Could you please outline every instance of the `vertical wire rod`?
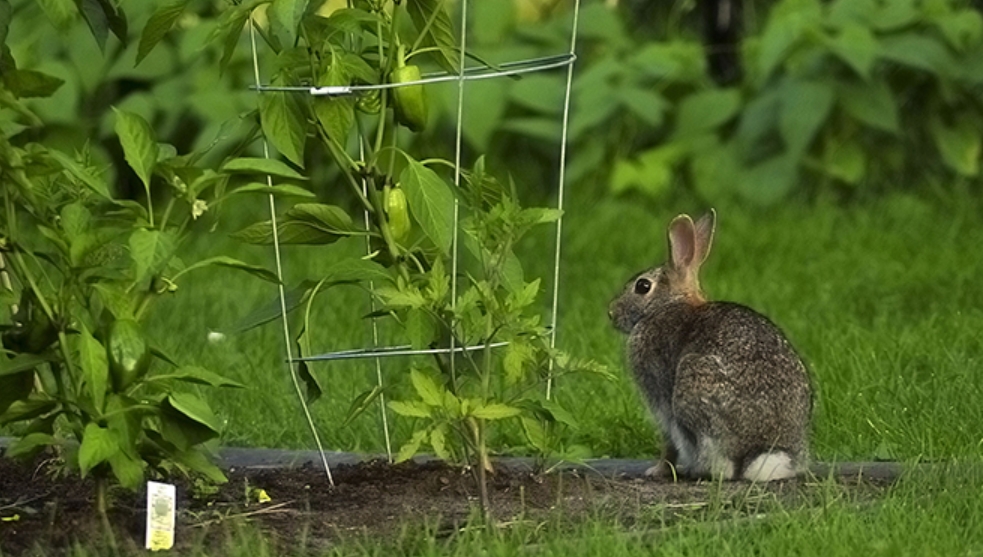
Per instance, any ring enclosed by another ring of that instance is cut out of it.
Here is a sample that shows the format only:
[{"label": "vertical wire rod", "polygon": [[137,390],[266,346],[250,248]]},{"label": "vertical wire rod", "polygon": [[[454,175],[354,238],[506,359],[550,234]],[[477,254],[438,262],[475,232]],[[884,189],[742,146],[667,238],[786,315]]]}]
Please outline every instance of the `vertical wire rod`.
[{"label": "vertical wire rod", "polygon": [[[454,183],[455,188],[459,188],[461,182],[463,115],[465,72],[468,0],[462,0],[461,5],[461,23],[459,55],[460,61],[457,84],[458,88],[456,112]],[[459,199],[455,196],[454,202],[452,242],[451,297],[452,318],[450,340],[450,363],[451,377],[456,379],[455,323],[452,310],[456,309],[459,241]]]},{"label": "vertical wire rod", "polygon": [[[377,385],[380,390],[379,400],[386,450],[387,459],[389,463],[393,462],[391,442],[385,399],[381,367],[381,357],[374,357]],[[379,336],[377,319],[373,316],[371,323],[373,350],[379,346]],[[370,313],[374,314],[376,310],[375,300],[372,294],[374,290],[374,281],[369,281],[369,295]],[[359,133],[359,154],[361,162],[365,163],[365,149],[361,133]],[[363,212],[365,229],[369,230],[371,222],[367,207]],[[368,198],[368,180],[363,176],[362,181],[362,194]],[[371,254],[371,242],[368,236],[365,237],[366,254]]]},{"label": "vertical wire rod", "polygon": [[[562,122],[559,168],[558,203],[557,207],[561,212],[556,224],[553,285],[552,302],[550,324],[550,348],[554,349],[556,344],[558,313],[559,277],[562,240],[562,230],[565,188],[565,179],[568,129],[572,83],[574,68],[574,59],[572,59],[567,71]],[[575,0],[570,45],[570,54],[575,55],[580,6],[580,0]],[[549,362],[546,392],[546,399],[550,400],[552,394],[554,361],[551,357]]]},{"label": "vertical wire rod", "polygon": [[[275,199],[272,192],[269,196],[269,202],[278,287],[286,354],[291,378],[294,388],[303,409],[307,423],[314,438],[320,458],[330,485],[334,487],[334,482],[321,441],[297,377],[296,365],[292,362],[292,352],[283,281],[282,264],[277,223]],[[250,14],[250,38],[255,84],[260,85],[260,79],[255,34],[255,23]],[[270,158],[268,142],[264,135],[263,144],[264,158]],[[272,188],[272,176],[267,174],[267,185]]]}]

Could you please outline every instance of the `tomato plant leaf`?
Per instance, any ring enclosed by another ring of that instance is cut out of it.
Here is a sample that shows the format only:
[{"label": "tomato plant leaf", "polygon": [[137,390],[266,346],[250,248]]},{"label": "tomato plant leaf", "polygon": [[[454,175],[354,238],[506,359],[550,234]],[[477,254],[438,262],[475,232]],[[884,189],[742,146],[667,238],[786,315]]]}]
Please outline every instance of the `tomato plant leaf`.
[{"label": "tomato plant leaf", "polygon": [[431,409],[424,403],[417,401],[390,401],[387,405],[395,412],[401,416],[412,417],[427,418],[431,416]]},{"label": "tomato plant leaf", "polygon": [[440,407],[443,405],[443,393],[444,389],[429,375],[422,371],[413,368],[410,372],[410,378],[416,392],[423,402],[429,406]]},{"label": "tomato plant leaf", "polygon": [[419,447],[427,437],[427,430],[417,430],[413,435],[410,440],[401,447],[397,455],[396,463],[403,462],[412,458],[419,451]]},{"label": "tomato plant leaf", "polygon": [[471,410],[470,415],[476,418],[488,420],[495,420],[508,418],[516,416],[521,413],[521,409],[501,403],[493,403],[480,404]]}]

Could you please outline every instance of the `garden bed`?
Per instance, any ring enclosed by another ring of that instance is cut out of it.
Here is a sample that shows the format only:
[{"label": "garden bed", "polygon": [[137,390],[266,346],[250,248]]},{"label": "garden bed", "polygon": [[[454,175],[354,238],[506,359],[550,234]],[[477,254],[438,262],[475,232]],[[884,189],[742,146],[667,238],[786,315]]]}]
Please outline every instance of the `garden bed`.
[{"label": "garden bed", "polygon": [[[333,467],[335,487],[330,487],[323,471],[307,460],[310,453],[232,450],[226,452],[229,482],[217,489],[178,480],[177,548],[219,546],[247,524],[260,532],[276,549],[289,549],[292,555],[322,550],[347,540],[370,538],[378,541],[397,536],[406,528],[425,529],[436,537],[452,536],[478,514],[478,489],[469,473],[426,458],[392,466],[380,460],[359,461],[354,455],[333,454],[331,459],[351,462]],[[645,461],[594,461],[591,467],[570,467],[547,474],[532,473],[529,460],[505,459],[490,480],[493,517],[500,528],[522,523],[565,525],[598,518],[632,526],[664,528],[684,520],[712,520],[721,518],[762,517],[778,509],[819,505],[835,490],[835,498],[847,493],[854,501],[871,502],[897,478],[900,468],[893,464],[842,465],[831,475],[829,466],[817,466],[808,478],[756,486],[738,482],[674,482],[639,478]],[[27,464],[0,458],[0,541],[0,554],[23,555],[39,544],[48,554],[59,553],[76,541],[98,549],[108,543],[94,505],[94,482],[56,478],[54,463],[42,460]],[[120,548],[125,551],[143,546],[146,493],[115,492],[110,517]],[[256,489],[263,489],[271,501],[258,503]],[[297,465],[283,466],[288,459]]]}]

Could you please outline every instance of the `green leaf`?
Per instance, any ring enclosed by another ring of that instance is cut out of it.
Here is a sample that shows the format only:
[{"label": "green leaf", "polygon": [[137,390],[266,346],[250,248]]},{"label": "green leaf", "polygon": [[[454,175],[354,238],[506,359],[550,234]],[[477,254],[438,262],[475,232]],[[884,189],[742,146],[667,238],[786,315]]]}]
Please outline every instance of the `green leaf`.
[{"label": "green leaf", "polygon": [[71,175],[91,190],[105,199],[112,199],[109,190],[108,186],[102,177],[97,177],[91,173],[89,169],[82,166],[72,158],[57,150],[49,150],[47,154],[54,159]]},{"label": "green leaf", "polygon": [[950,46],[958,51],[963,51],[978,43],[983,37],[983,16],[975,9],[970,8],[966,9],[960,9],[935,17],[933,22],[941,32]]},{"label": "green leaf", "polygon": [[223,11],[218,24],[213,30],[207,42],[209,44],[219,42],[223,43],[223,53],[219,63],[220,71],[222,73],[231,59],[238,45],[240,37],[251,12],[258,2],[246,2]]},{"label": "green leaf", "polygon": [[[21,421],[29,420],[48,413],[54,410],[58,407],[58,403],[54,400],[46,398],[40,398],[28,397],[30,390],[34,385],[34,376],[32,373],[28,378],[27,384],[29,388],[27,392],[17,400],[13,401],[3,412],[0,412],[0,426]],[[3,395],[8,395],[15,387],[8,384],[6,380],[0,384],[3,388]]]},{"label": "green leaf", "polygon": [[132,491],[136,491],[143,484],[144,478],[144,462],[138,458],[129,455],[123,451],[118,451],[110,456],[108,460],[114,475],[121,486]]},{"label": "green leaf", "polygon": [[404,308],[419,309],[427,306],[427,300],[417,288],[413,287],[398,287],[384,286],[376,289],[373,293],[388,306],[392,308]]},{"label": "green leaf", "polygon": [[371,404],[385,391],[380,385],[375,385],[372,389],[362,392],[352,400],[347,414],[344,420],[340,426],[342,428],[347,427],[351,422],[368,409]]},{"label": "green leaf", "polygon": [[284,92],[265,92],[260,95],[259,110],[263,133],[276,149],[297,166],[304,167],[304,156],[307,128],[308,123],[297,95]]},{"label": "green leaf", "polygon": [[148,377],[147,381],[161,382],[178,381],[210,386],[215,387],[245,388],[245,385],[198,366],[183,366],[172,373]]},{"label": "green leaf", "polygon": [[511,342],[506,348],[503,360],[503,366],[505,373],[506,382],[511,385],[519,383],[525,376],[525,372],[527,364],[533,361],[534,353],[532,346],[516,340]]},{"label": "green leaf", "polygon": [[[313,99],[315,115],[328,136],[342,146],[347,145],[348,137],[354,123],[355,116],[354,109],[354,99],[349,96],[332,97],[328,96],[321,96]],[[336,51],[332,51],[332,62],[328,67],[326,73],[318,81],[317,86],[348,85],[350,81],[340,56]]]},{"label": "green leaf", "polygon": [[188,450],[169,453],[169,457],[181,467],[195,473],[200,474],[210,481],[217,484],[226,484],[228,480],[222,470],[210,461],[205,454],[197,450]]},{"label": "green leaf", "polygon": [[745,198],[760,205],[764,206],[773,204],[785,197],[794,185],[798,177],[797,168],[798,159],[790,156],[779,155],[749,168],[742,173],[739,188]]},{"label": "green leaf", "polygon": [[932,121],[930,128],[933,139],[946,165],[962,176],[972,177],[979,175],[979,162],[981,151],[981,132],[977,125],[971,119],[960,119],[953,125],[948,125],[937,118]]},{"label": "green leaf", "polygon": [[118,136],[124,152],[125,159],[144,184],[145,189],[149,192],[150,182],[159,154],[159,149],[154,132],[148,123],[139,115],[114,108],[116,119],[115,131]]},{"label": "green leaf", "polygon": [[175,392],[168,395],[166,400],[174,410],[178,411],[184,416],[208,428],[217,434],[221,432],[222,426],[221,422],[214,414],[206,402],[194,394],[182,392]]},{"label": "green leaf", "polygon": [[440,424],[430,431],[430,444],[438,458],[447,461],[451,459],[451,455],[447,448],[446,439],[447,428],[446,424]]},{"label": "green leaf", "polygon": [[9,3],[9,0],[0,0],[0,45],[5,45],[13,13],[13,9]]},{"label": "green leaf", "polygon": [[37,4],[39,4],[47,17],[55,27],[61,30],[67,29],[74,19],[78,11],[73,0],[37,0]]},{"label": "green leaf", "polygon": [[67,238],[71,241],[87,232],[91,229],[92,215],[90,211],[80,202],[76,202],[65,205],[60,212],[60,225]]},{"label": "green leaf", "polygon": [[26,353],[21,353],[10,359],[0,355],[0,377],[16,374],[35,369],[38,365],[55,360],[52,356],[41,355]]},{"label": "green leaf", "polygon": [[944,45],[934,38],[926,34],[920,34],[912,32],[883,38],[881,42],[883,47],[882,56],[887,59],[936,75],[950,75],[955,65],[951,56]]},{"label": "green leaf", "polygon": [[522,136],[540,140],[544,142],[553,144],[560,139],[562,133],[561,124],[552,118],[530,117],[518,117],[514,118],[509,118],[501,125],[500,129],[512,132]]},{"label": "green leaf", "polygon": [[308,4],[308,0],[273,0],[272,5],[267,9],[272,21],[274,18],[282,27],[287,34],[286,43],[291,46],[295,44],[297,36],[297,31]]},{"label": "green leaf", "polygon": [[856,24],[849,24],[843,28],[835,38],[829,41],[829,47],[834,54],[851,67],[862,77],[866,79],[870,77],[870,72],[880,52],[880,45],[868,27]]},{"label": "green leaf", "polygon": [[397,454],[396,463],[407,461],[417,454],[422,443],[427,437],[427,430],[417,430],[413,435],[411,439],[401,447]]},{"label": "green leaf", "polygon": [[617,91],[618,101],[628,110],[649,126],[658,127],[662,125],[666,112],[669,108],[669,104],[657,91],[635,87],[625,87]]},{"label": "green leaf", "polygon": [[51,96],[65,83],[63,79],[34,70],[14,69],[3,74],[3,83],[17,98],[46,98]]},{"label": "green leaf", "polygon": [[400,175],[400,182],[406,194],[409,205],[413,215],[425,233],[444,254],[448,254],[451,247],[454,222],[454,196],[447,183],[432,170],[415,160],[409,159],[407,165]]},{"label": "green leaf", "polygon": [[[306,388],[305,397],[307,404],[312,404],[323,395],[323,389],[316,375],[311,372],[308,361],[298,361],[296,364],[296,372],[298,376],[304,383]],[[299,356],[304,357],[304,345],[309,345],[309,342],[302,343],[301,340],[304,336],[306,331],[306,327],[298,337],[296,345],[296,351]]]},{"label": "green leaf", "polygon": [[263,280],[277,284],[279,283],[276,273],[261,266],[250,264],[228,256],[215,256],[195,263],[183,269],[172,277],[172,281],[190,271],[210,266],[220,266],[240,270],[250,274]]},{"label": "green leaf", "polygon": [[478,419],[493,420],[503,419],[513,417],[519,415],[522,411],[518,408],[501,403],[488,403],[486,404],[480,404],[471,410],[470,415]]},{"label": "green leaf", "polygon": [[35,432],[16,439],[9,446],[4,453],[5,458],[30,458],[37,454],[44,447],[56,444],[56,440],[52,435],[45,433]]},{"label": "green leaf", "polygon": [[803,35],[808,23],[806,14],[781,14],[776,8],[771,14],[758,42],[757,57],[757,65],[758,77],[763,81],[768,79],[778,66],[787,59]]},{"label": "green leaf", "polygon": [[287,219],[312,223],[328,231],[341,234],[356,232],[362,231],[355,227],[351,218],[345,210],[337,206],[324,204],[308,203],[302,203],[292,207],[286,214]]},{"label": "green leaf", "polygon": [[20,373],[0,377],[0,425],[27,418],[21,418],[14,408],[26,404],[25,399],[34,391],[36,376],[34,372],[26,371]]},{"label": "green leaf", "polygon": [[565,93],[565,81],[560,75],[551,75],[545,74],[531,74],[524,76],[513,85],[510,91],[510,99],[517,104],[541,114],[552,115],[557,115],[561,113],[563,108],[562,104]]},{"label": "green leaf", "polygon": [[542,401],[543,408],[548,411],[554,420],[567,426],[573,429],[579,429],[579,423],[570,412],[569,412],[554,399],[552,400],[546,400]]},{"label": "green leaf", "polygon": [[424,34],[424,38],[421,47],[436,47],[438,51],[433,55],[435,60],[445,71],[454,74],[460,71],[459,45],[455,39],[453,25],[444,5],[449,3],[442,0],[406,0],[406,8],[410,15],[418,32],[422,32],[430,20],[432,21]]},{"label": "green leaf", "polygon": [[105,43],[110,30],[125,47],[128,37],[126,20],[121,11],[117,10],[110,0],[77,0],[78,10],[89,27],[101,50],[105,50]]},{"label": "green leaf", "polygon": [[253,173],[263,175],[268,175],[299,180],[307,180],[307,177],[301,174],[281,161],[267,158],[258,158],[243,157],[230,160],[222,166],[222,171],[228,173]]},{"label": "green leaf", "polygon": [[682,142],[675,141],[667,143],[643,152],[638,155],[636,160],[620,159],[616,161],[610,180],[610,187],[616,194],[631,189],[636,189],[655,197],[662,195],[668,192],[675,178],[675,166],[687,155],[687,150]]},{"label": "green leaf", "polygon": [[93,289],[98,293],[99,299],[103,305],[117,319],[133,318],[135,309],[134,304],[135,299],[126,291],[126,287],[116,282],[102,281],[92,285]]},{"label": "green leaf", "polygon": [[80,471],[83,479],[91,469],[104,462],[120,451],[116,438],[108,429],[100,426],[93,422],[89,422],[84,429],[82,441],[79,447],[78,456]]},{"label": "green leaf", "polygon": [[433,339],[435,327],[433,321],[425,310],[421,309],[409,309],[404,324],[406,333],[411,345],[415,349],[426,349]]},{"label": "green leaf", "polygon": [[791,156],[798,157],[808,150],[817,133],[826,121],[833,106],[834,92],[830,86],[820,81],[791,80],[786,82],[782,90],[781,101],[780,130]]},{"label": "green leaf", "polygon": [[190,0],[178,0],[173,2],[159,6],[147,22],[142,31],[138,48],[135,65],[139,65],[142,60],[146,57],[171,29],[183,14]]},{"label": "green leaf", "polygon": [[673,134],[673,138],[690,138],[715,129],[730,120],[739,113],[741,105],[741,96],[737,89],[728,88],[701,91],[693,94],[683,99],[678,108],[676,125]]},{"label": "green leaf", "polygon": [[850,184],[856,184],[864,177],[866,170],[866,156],[863,148],[856,140],[849,140],[842,142],[828,142],[823,152],[823,170],[831,176]]},{"label": "green leaf", "polygon": [[[323,283],[328,286],[372,281],[380,283],[392,283],[392,276],[384,267],[373,261],[356,258],[343,260],[328,268],[322,279]],[[279,296],[245,316],[234,329],[235,332],[243,332],[274,320],[281,316],[281,306]],[[313,281],[306,281],[285,293],[285,303],[288,313],[306,302],[317,282]],[[323,293],[327,288],[321,288],[318,293]]]},{"label": "green leaf", "polygon": [[836,98],[847,114],[859,121],[875,128],[893,133],[899,132],[898,110],[894,95],[888,84],[880,80],[875,82],[865,83],[840,82]]},{"label": "green leaf", "polygon": [[431,412],[430,407],[423,403],[418,401],[391,401],[387,404],[389,408],[401,416],[412,417],[427,418],[431,416]]},{"label": "green leaf", "polygon": [[102,411],[105,398],[108,380],[108,360],[106,348],[88,332],[84,325],[76,340],[80,357],[80,364],[84,380],[93,402],[98,412]]},{"label": "green leaf", "polygon": [[410,370],[410,379],[416,392],[423,402],[429,406],[440,407],[443,405],[443,392],[445,389],[439,385],[431,376],[417,369]]},{"label": "green leaf", "polygon": [[533,448],[542,453],[548,453],[550,449],[545,430],[539,421],[529,417],[523,416],[520,419],[524,432],[529,443]]},{"label": "green leaf", "polygon": [[318,197],[313,193],[301,187],[289,184],[279,184],[271,186],[264,183],[254,182],[235,189],[231,194],[239,194],[256,193],[260,194],[273,195],[277,197],[301,197],[311,199]]},{"label": "green leaf", "polygon": [[699,42],[690,40],[674,40],[666,42],[658,41],[648,42],[635,53],[630,60],[632,69],[640,75],[652,78],[663,79],[668,83],[685,83],[702,82],[706,75],[706,59],[703,51],[703,47]]},{"label": "green leaf", "polygon": [[169,235],[156,230],[140,228],[134,231],[129,238],[129,245],[131,258],[134,264],[134,282],[140,282],[149,276],[154,275],[162,269],[173,253],[173,243]]}]

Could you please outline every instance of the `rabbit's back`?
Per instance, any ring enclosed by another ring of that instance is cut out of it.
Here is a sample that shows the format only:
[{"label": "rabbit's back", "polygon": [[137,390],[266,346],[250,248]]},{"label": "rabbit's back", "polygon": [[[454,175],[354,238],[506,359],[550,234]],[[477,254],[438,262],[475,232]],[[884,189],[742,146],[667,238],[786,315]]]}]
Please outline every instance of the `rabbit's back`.
[{"label": "rabbit's back", "polygon": [[811,386],[805,366],[783,333],[766,317],[746,306],[728,302],[712,302],[694,306],[683,303],[649,315],[639,323],[632,335],[636,347],[633,362],[638,380],[655,410],[671,423],[684,424],[687,429],[707,434],[721,443],[721,451],[735,460],[738,467],[761,453],[775,449],[786,451],[797,460],[805,457],[806,435],[812,404]]}]

